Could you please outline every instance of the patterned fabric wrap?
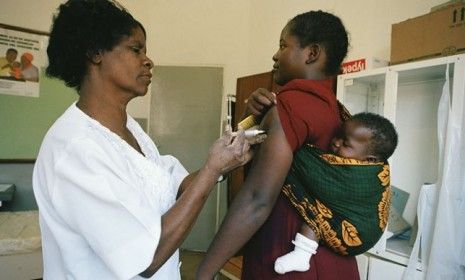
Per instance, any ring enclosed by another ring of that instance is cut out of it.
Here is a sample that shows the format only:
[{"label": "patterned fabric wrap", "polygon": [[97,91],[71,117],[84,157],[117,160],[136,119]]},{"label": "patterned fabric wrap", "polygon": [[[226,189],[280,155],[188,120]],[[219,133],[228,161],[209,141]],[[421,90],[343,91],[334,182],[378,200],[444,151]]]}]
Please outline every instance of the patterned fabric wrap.
[{"label": "patterned fabric wrap", "polygon": [[379,240],[386,226],[389,210],[391,194],[389,164],[381,162],[375,163],[344,158],[329,154],[310,145],[305,145],[295,153],[291,169],[286,179],[283,191],[293,205],[323,243],[337,253],[343,255],[356,255],[366,252]]}]

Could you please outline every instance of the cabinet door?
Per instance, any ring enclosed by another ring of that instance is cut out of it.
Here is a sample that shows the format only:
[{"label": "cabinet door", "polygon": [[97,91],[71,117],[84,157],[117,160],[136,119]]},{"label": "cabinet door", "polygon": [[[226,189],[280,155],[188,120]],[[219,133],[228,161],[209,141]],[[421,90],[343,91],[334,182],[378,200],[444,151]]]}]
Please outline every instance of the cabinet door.
[{"label": "cabinet door", "polygon": [[356,256],[357,265],[360,277],[360,280],[367,280],[368,270],[369,257],[364,254],[362,254]]},{"label": "cabinet door", "polygon": [[[277,89],[276,85],[273,85],[273,81],[272,72],[267,72],[265,73],[257,74],[249,76],[238,78],[237,83],[236,97],[235,110],[233,121],[233,125],[236,129],[238,123],[243,117],[244,111],[245,113],[246,103],[245,102],[252,92],[259,88],[264,88],[270,90],[275,90]],[[241,167],[232,172],[229,178],[228,183],[228,203],[230,203],[238,192],[245,178],[249,164],[244,167]]]},{"label": "cabinet door", "polygon": [[369,263],[369,267],[368,280],[402,280],[402,275],[406,267],[397,264],[391,263],[391,262],[371,257]]}]

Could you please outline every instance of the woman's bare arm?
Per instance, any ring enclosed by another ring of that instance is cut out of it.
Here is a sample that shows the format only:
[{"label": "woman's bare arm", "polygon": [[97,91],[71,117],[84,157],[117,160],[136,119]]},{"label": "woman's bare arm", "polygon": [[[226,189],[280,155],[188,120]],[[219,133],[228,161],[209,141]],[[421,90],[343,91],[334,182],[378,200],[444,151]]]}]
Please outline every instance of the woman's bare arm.
[{"label": "woman's bare arm", "polygon": [[268,111],[263,121],[262,127],[267,131],[268,138],[261,145],[256,152],[255,157],[248,175],[240,191],[234,200],[220,228],[209,249],[205,258],[199,267],[197,275],[197,279],[212,279],[217,272],[229,258],[233,256],[252,236],[261,226],[265,221],[269,215],[278,197],[292,161],[293,154],[280,123],[276,106]]},{"label": "woman's bare arm", "polygon": [[145,271],[139,274],[144,277],[151,277],[168,259],[179,247],[190,231],[204,204],[207,199],[210,192],[216,184],[217,180],[220,175],[248,162],[252,155],[249,150],[249,146],[242,133],[231,144],[227,136],[223,145],[218,145],[218,140],[211,150],[209,158],[204,166],[199,171],[188,176],[184,179],[180,187],[182,190],[178,199],[174,205],[162,216],[161,227],[161,236],[151,264]]}]

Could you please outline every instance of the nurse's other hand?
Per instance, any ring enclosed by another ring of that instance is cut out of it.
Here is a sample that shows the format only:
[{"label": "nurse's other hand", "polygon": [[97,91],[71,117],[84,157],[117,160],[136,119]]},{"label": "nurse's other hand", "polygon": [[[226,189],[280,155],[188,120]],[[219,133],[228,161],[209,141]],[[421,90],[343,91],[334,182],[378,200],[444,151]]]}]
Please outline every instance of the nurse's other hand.
[{"label": "nurse's other hand", "polygon": [[250,144],[246,139],[243,130],[238,130],[235,137],[233,136],[230,128],[225,131],[222,137],[216,140],[210,149],[208,158],[206,163],[206,167],[213,171],[218,173],[218,176],[225,174],[236,168],[245,164],[251,159],[253,154],[250,148]]}]

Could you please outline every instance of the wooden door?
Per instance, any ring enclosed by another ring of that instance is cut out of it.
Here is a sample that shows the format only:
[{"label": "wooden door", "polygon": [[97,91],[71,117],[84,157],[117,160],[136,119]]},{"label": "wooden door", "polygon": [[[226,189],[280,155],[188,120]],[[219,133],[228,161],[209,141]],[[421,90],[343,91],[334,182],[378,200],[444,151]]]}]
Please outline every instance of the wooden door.
[{"label": "wooden door", "polygon": [[[246,106],[246,101],[252,92],[259,88],[263,88],[267,89],[271,91],[277,92],[278,87],[273,81],[273,77],[272,72],[266,72],[249,76],[243,77],[237,79],[237,87],[236,94],[235,111],[233,119],[233,124],[234,128],[237,128],[237,123],[244,118],[244,113]],[[249,165],[245,165],[247,166],[239,168],[232,172],[228,180],[228,203],[230,204],[235,196],[238,192],[245,178]]]}]

